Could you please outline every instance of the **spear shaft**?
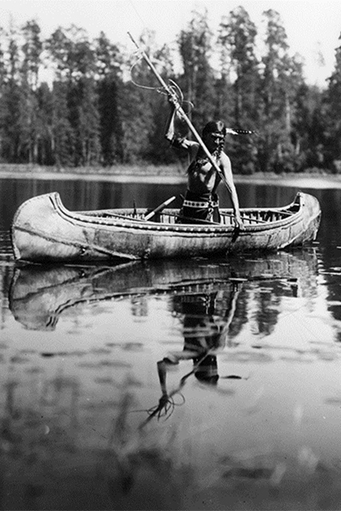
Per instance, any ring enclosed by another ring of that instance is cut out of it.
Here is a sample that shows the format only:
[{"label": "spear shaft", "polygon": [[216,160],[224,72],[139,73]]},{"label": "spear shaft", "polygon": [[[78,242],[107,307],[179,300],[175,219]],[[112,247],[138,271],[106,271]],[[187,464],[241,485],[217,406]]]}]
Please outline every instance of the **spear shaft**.
[{"label": "spear shaft", "polygon": [[230,192],[230,187],[227,182],[225,176],[217,164],[212,155],[207,148],[196,129],[181,106],[179,102],[175,92],[171,88],[165,81],[159,73],[144,50],[142,50],[129,32],[127,33],[154,74],[162,86],[171,97],[178,113],[183,120],[185,121],[193,135],[205,153],[208,158],[210,162],[221,178]]}]

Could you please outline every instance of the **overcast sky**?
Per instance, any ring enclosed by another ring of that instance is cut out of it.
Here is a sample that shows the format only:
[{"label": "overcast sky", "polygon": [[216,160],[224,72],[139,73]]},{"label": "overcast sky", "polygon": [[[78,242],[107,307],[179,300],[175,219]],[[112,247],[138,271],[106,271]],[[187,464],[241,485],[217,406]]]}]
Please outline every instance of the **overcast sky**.
[{"label": "overcast sky", "polygon": [[217,30],[221,18],[238,5],[242,5],[260,30],[262,12],[271,8],[280,14],[287,34],[291,52],[298,52],[305,58],[306,64],[305,74],[309,83],[323,85],[333,69],[335,56],[334,50],[338,46],[341,29],[341,0],[326,0],[318,2],[314,0],[139,0],[0,0],[0,25],[6,29],[11,15],[16,23],[20,24],[35,18],[42,29],[43,37],[50,35],[58,26],[67,27],[73,24],[88,31],[89,37],[97,37],[102,30],[113,43],[120,43],[129,47],[130,41],[127,35],[129,30],[137,39],[145,27],[156,31],[156,38],[159,43],[172,43],[181,29],[185,29],[193,10],[207,8],[210,25],[213,30]]}]

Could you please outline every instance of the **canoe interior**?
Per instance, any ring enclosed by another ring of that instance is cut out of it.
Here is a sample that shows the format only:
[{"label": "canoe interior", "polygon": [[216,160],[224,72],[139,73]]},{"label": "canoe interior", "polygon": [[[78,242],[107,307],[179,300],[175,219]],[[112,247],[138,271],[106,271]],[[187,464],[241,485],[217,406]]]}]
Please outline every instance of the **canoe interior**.
[{"label": "canoe interior", "polygon": [[[266,223],[270,223],[287,218],[292,215],[298,212],[300,208],[300,202],[297,200],[291,204],[282,208],[245,208],[240,210],[244,225],[252,225]],[[77,213],[98,219],[101,218],[127,219],[145,221],[145,216],[150,212],[143,209],[110,209],[108,210],[87,211],[77,212]],[[180,218],[178,209],[166,209],[156,214],[147,221],[156,223],[169,224],[174,224],[178,222]],[[221,219],[220,225],[234,226],[234,217],[232,209],[220,209]],[[204,223],[198,219],[198,223]]]}]

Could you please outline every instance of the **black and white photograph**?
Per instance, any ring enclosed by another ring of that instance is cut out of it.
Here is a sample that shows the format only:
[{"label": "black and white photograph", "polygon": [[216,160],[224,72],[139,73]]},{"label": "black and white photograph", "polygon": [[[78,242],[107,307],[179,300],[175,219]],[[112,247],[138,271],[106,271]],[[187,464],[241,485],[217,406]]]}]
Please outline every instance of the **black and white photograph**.
[{"label": "black and white photograph", "polygon": [[339,1],[281,0],[0,0],[0,510],[101,511],[341,511],[341,9]]}]

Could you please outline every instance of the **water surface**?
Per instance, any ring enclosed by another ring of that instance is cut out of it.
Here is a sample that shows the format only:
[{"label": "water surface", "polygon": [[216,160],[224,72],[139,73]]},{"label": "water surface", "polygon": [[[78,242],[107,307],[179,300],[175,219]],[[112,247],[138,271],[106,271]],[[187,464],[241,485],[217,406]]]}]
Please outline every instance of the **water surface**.
[{"label": "water surface", "polygon": [[[339,509],[341,505],[341,448],[340,435],[341,401],[340,375],[341,265],[340,189],[308,190],[320,199],[323,215],[318,240],[308,248],[266,255],[180,261],[138,262],[115,266],[65,266],[16,268],[12,259],[8,229],[15,210],[23,200],[37,194],[58,190],[66,207],[82,210],[120,206],[154,207],[171,195],[183,192],[183,186],[160,186],[68,181],[0,180],[1,230],[0,246],[1,294],[0,383],[3,389],[0,400],[1,506],[6,509]],[[276,206],[292,202],[296,188],[242,184],[238,188],[242,206]],[[221,191],[222,203],[228,199]]]}]

